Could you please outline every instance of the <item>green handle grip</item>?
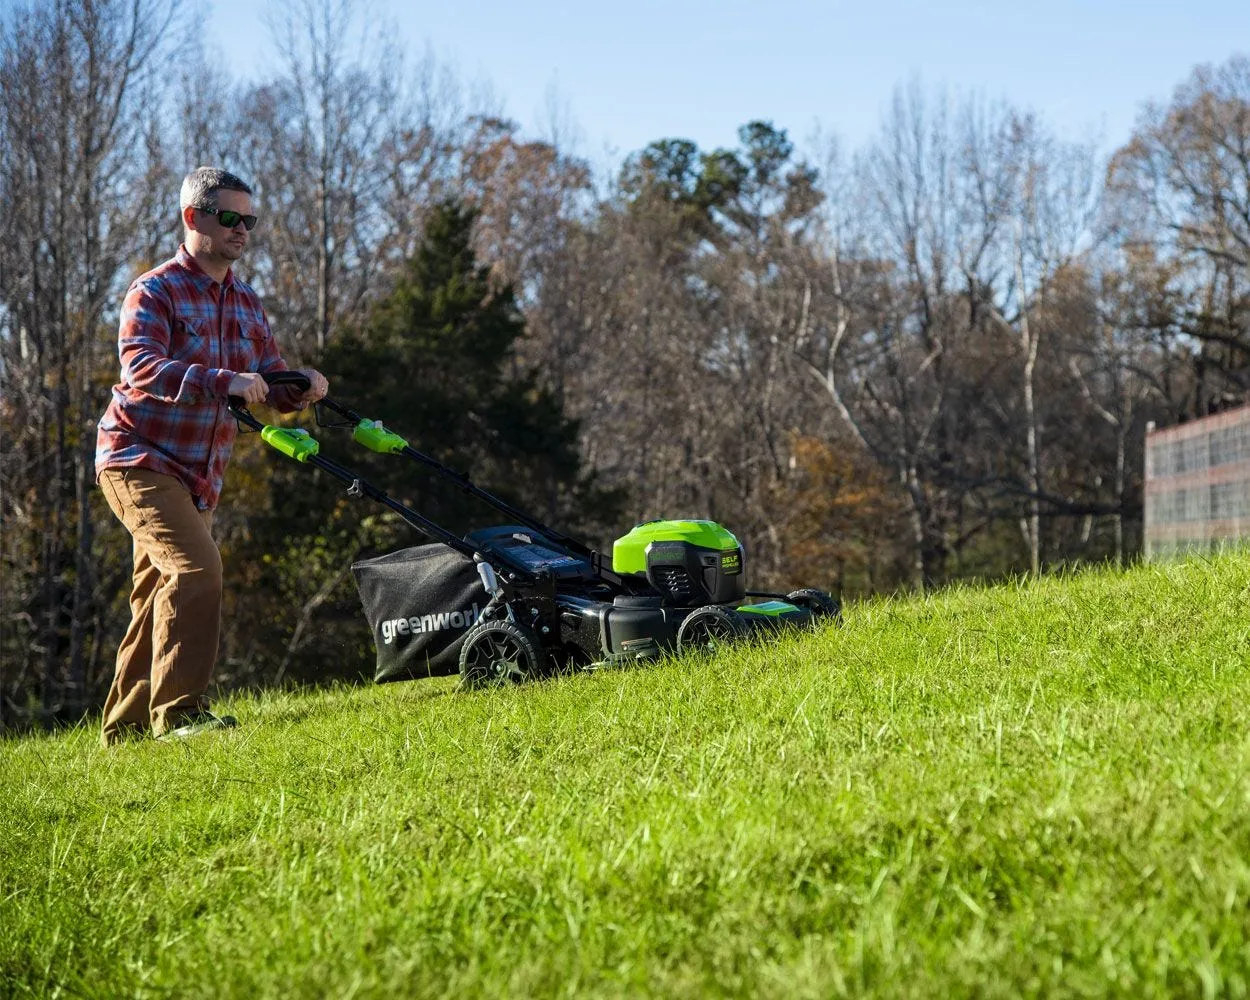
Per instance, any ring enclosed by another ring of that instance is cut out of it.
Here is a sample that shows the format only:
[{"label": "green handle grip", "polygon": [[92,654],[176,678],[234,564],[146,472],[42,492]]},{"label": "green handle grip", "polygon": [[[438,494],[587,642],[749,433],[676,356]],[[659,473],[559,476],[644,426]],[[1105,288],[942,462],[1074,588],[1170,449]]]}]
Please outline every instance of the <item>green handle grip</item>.
[{"label": "green handle grip", "polygon": [[264,441],[278,451],[300,462],[307,462],[310,457],[319,454],[319,442],[310,435],[308,431],[301,428],[288,428],[266,425],[260,433]]},{"label": "green handle grip", "polygon": [[353,436],[355,441],[375,452],[384,454],[401,452],[408,446],[408,442],[401,436],[385,429],[381,421],[374,421],[367,419],[363,419],[354,427]]}]

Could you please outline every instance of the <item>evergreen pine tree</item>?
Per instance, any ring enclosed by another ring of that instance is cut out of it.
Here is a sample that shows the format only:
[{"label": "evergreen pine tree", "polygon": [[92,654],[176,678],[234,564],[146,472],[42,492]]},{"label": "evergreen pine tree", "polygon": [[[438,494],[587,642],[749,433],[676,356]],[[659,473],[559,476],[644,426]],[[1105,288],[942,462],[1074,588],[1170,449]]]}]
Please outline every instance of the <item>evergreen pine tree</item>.
[{"label": "evergreen pine tree", "polygon": [[[452,200],[432,212],[423,242],[389,296],[379,304],[363,328],[345,336],[329,351],[324,368],[331,375],[333,395],[404,435],[414,447],[471,476],[475,482],[564,529],[579,531],[602,529],[617,512],[619,497],[598,488],[581,470],[576,423],[563,414],[554,396],[540,386],[534,374],[516,370],[516,347],[526,328],[511,286],[492,281],[489,267],[478,264],[471,243],[475,212]],[[457,532],[499,521],[496,511],[465,501],[463,494],[413,464],[355,453],[383,483],[405,483],[406,499],[421,512]]]}]

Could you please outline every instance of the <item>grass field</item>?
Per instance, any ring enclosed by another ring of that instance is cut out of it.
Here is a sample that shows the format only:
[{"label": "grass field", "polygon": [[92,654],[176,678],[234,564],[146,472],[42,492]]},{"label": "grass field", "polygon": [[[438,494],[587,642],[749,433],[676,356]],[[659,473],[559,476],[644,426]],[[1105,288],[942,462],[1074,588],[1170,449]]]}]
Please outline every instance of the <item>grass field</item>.
[{"label": "grass field", "polygon": [[144,997],[665,996],[1231,995],[1250,990],[1250,558],[1244,555],[851,606],[845,628],[695,659],[477,694],[456,693],[451,680],[258,697],[220,706],[241,717],[241,729],[174,746],[150,742],[104,752],[93,728],[0,744],[0,996]]}]

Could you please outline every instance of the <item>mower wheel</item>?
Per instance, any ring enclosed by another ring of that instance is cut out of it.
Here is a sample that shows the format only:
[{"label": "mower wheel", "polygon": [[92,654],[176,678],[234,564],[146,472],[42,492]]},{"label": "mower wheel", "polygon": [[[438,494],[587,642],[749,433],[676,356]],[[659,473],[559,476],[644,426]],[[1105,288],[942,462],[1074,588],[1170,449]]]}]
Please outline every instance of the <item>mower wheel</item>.
[{"label": "mower wheel", "polygon": [[727,643],[745,636],[748,632],[747,625],[735,610],[719,605],[708,605],[691,612],[682,623],[677,633],[677,651],[682,654],[696,648],[713,651]]},{"label": "mower wheel", "polygon": [[807,609],[813,613],[813,623],[819,622],[821,619],[832,618],[836,624],[840,624],[842,620],[841,604],[838,600],[822,590],[811,588],[804,588],[789,593],[786,597],[786,601],[799,607]]},{"label": "mower wheel", "polygon": [[547,657],[535,634],[527,627],[502,620],[480,622],[466,636],[459,658],[459,670],[464,687],[477,688],[518,683],[537,678],[546,673]]}]

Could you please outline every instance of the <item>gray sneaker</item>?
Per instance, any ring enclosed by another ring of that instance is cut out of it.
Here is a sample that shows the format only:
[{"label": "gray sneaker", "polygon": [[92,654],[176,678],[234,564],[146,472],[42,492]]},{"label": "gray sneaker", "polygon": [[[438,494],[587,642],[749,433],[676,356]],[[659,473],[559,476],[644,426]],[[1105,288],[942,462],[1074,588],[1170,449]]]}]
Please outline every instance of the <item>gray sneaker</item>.
[{"label": "gray sneaker", "polygon": [[158,740],[178,740],[188,738],[206,732],[216,730],[234,728],[239,724],[234,716],[216,716],[209,712],[204,711],[182,718],[178,726],[169,730],[157,737]]}]

